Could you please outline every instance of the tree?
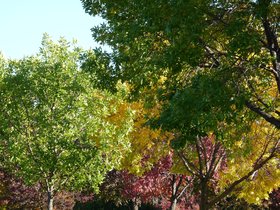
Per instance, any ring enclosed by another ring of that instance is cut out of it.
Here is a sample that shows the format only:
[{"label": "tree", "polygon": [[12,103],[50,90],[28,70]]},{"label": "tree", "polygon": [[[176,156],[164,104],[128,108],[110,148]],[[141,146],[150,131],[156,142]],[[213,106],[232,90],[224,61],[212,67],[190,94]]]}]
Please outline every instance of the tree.
[{"label": "tree", "polygon": [[[0,194],[0,209],[9,209],[13,210],[18,209],[47,209],[47,196],[44,192],[41,185],[37,183],[31,186],[25,185],[22,180],[3,170],[0,170],[0,183],[1,187]],[[72,192],[62,191],[57,193],[56,198],[54,201],[54,208],[57,209],[72,210],[76,201],[85,202],[93,196],[84,193],[76,192]]]},{"label": "tree", "polygon": [[[167,87],[165,91],[169,96],[163,99],[171,101],[160,118],[160,124],[167,129],[171,129],[177,136],[176,140],[173,145],[178,150],[191,142],[195,146],[198,139],[213,132],[218,141],[229,150],[244,134],[249,132],[253,123],[262,118],[278,129],[280,128],[279,109],[280,76],[279,25],[279,0],[258,0],[232,1],[216,0],[197,1],[192,0],[186,1],[142,1],[128,0],[120,2],[103,0],[99,1],[82,0],[85,11],[92,15],[99,15],[107,21],[103,24],[92,29],[94,38],[99,41],[110,45],[114,50],[113,56],[119,78],[133,82],[134,86],[141,88],[146,87],[163,76],[167,77]],[[279,153],[278,140],[274,139],[270,152],[265,156],[260,155],[258,160],[243,177],[228,185],[224,192],[211,202],[216,202],[231,191],[254,173],[272,162]],[[262,148],[267,152],[266,148]]]},{"label": "tree", "polygon": [[64,189],[72,190],[87,187],[98,191],[98,186],[108,171],[119,166],[123,156],[130,147],[128,135],[131,130],[133,114],[132,110],[124,100],[126,89],[125,85],[119,84],[119,92],[114,95],[106,91],[102,91],[94,88],[93,77],[80,69],[79,57],[82,52],[79,48],[70,45],[66,40],[60,39],[58,45],[51,41],[49,37],[45,35],[42,42],[42,46],[38,55],[24,58],[20,60],[10,60],[1,63],[0,99],[1,115],[0,133],[1,167],[22,178],[25,184],[40,183],[48,195],[48,210],[53,209],[53,203],[55,194]]},{"label": "tree", "polygon": [[[123,2],[102,0],[98,1],[81,0],[86,12],[92,15],[101,15],[107,22],[92,29],[96,40],[110,45],[115,51],[115,61],[120,67],[119,75],[125,80],[130,80],[137,84],[146,85],[153,79],[165,74],[172,82],[173,86],[177,86],[173,79],[187,68],[188,72],[207,68],[212,73],[219,72],[225,78],[231,81],[234,92],[233,99],[237,94],[246,96],[242,104],[278,128],[280,127],[280,122],[277,109],[278,105],[278,95],[280,91],[279,72],[280,52],[278,35],[279,31],[279,2],[275,0],[248,0],[239,2],[219,0],[195,1],[171,1],[161,0],[156,2],[128,0]],[[272,95],[267,91],[274,86]],[[224,84],[219,88],[225,88]]]},{"label": "tree", "polygon": [[222,146],[221,142],[216,142],[213,136],[202,138],[198,138],[196,143],[188,145],[185,149],[176,151],[185,167],[186,172],[192,176],[194,180],[194,187],[199,193],[199,203],[200,209],[210,209],[225,198],[233,193],[239,198],[244,198],[247,202],[260,205],[263,199],[268,199],[269,194],[273,189],[278,188],[279,184],[278,155],[279,145],[278,135],[273,132],[265,133],[259,132],[268,124],[257,124],[253,126],[253,131],[243,135],[242,140],[237,142],[227,150]]},{"label": "tree", "polygon": [[133,174],[137,175],[141,175],[152,168],[152,166],[156,163],[162,158],[168,155],[170,149],[169,144],[173,137],[172,133],[163,130],[159,128],[156,129],[151,127],[149,124],[149,120],[154,117],[159,115],[161,106],[158,104],[153,105],[150,107],[146,105],[144,101],[140,100],[136,102],[131,102],[131,106],[135,112],[134,117],[134,124],[133,129],[129,136],[131,144],[131,151],[127,152],[122,161],[121,168],[128,171]]},{"label": "tree", "polygon": [[116,77],[115,69],[112,65],[111,59],[109,54],[105,52],[104,52],[100,49],[95,49],[88,51],[82,53],[81,58],[81,64],[82,62],[81,69],[86,72],[87,72],[93,76],[93,84],[94,84],[96,88],[103,90],[107,90],[115,93],[117,90],[116,85],[118,81],[118,77]]},{"label": "tree", "polygon": [[226,162],[226,154],[224,149],[220,143],[214,141],[214,136],[202,138],[198,137],[196,143],[191,145],[187,146],[185,150],[181,150],[177,151],[177,154],[181,160],[185,168],[185,171],[191,176],[194,181],[193,192],[198,191],[199,196],[198,197],[199,206],[201,210],[211,208],[217,202],[211,203],[211,200],[215,195],[217,190],[215,186],[219,172],[225,168]]},{"label": "tree", "polygon": [[[269,200],[269,195],[274,189],[278,189],[280,183],[279,174],[280,176],[279,165],[279,130],[273,127],[268,123],[265,120],[255,122],[252,126],[251,131],[243,135],[241,139],[234,144],[231,148],[234,152],[228,151],[228,156],[227,167],[224,171],[220,173],[219,183],[218,184],[220,189],[227,188],[230,182],[234,180],[238,180],[245,176],[246,177],[248,173],[252,173],[249,178],[238,185],[237,189],[233,190],[238,198],[242,198],[249,203],[254,204],[261,205],[264,199]],[[268,160],[262,167],[258,167],[266,161]]]}]

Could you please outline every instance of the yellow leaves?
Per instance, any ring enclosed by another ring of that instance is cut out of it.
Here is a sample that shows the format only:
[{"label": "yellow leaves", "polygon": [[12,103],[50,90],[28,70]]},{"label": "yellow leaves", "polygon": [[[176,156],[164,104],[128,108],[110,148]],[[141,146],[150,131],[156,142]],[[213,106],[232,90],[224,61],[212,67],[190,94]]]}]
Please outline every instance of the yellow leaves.
[{"label": "yellow leaves", "polygon": [[[220,189],[226,188],[231,183],[245,175],[252,170],[255,164],[266,158],[270,155],[271,150],[280,136],[279,131],[266,122],[264,121],[256,121],[252,126],[250,132],[243,135],[241,140],[235,142],[232,148],[232,153],[229,157],[226,170],[220,174],[219,185]],[[253,173],[250,179],[241,183],[240,191],[237,192],[237,197],[245,199],[247,202],[251,203],[260,204],[263,199],[267,199],[270,192],[274,189],[280,187],[280,178],[279,159],[273,158],[263,167]],[[250,151],[247,151],[249,147]]]},{"label": "yellow leaves", "polygon": [[158,81],[160,84],[164,84],[167,79],[167,77],[166,77],[162,75],[161,74],[159,81]]},{"label": "yellow leaves", "polygon": [[237,148],[242,148],[243,142],[241,141],[236,141],[235,144],[235,146],[239,147]]},{"label": "yellow leaves", "polygon": [[252,60],[250,59],[254,58],[255,54],[254,53],[250,53],[247,58],[248,60]]},{"label": "yellow leaves", "polygon": [[236,110],[236,106],[237,105],[233,104],[230,106],[231,110],[235,111]]},{"label": "yellow leaves", "polygon": [[128,103],[121,103],[116,106],[116,110],[114,114],[112,114],[109,116],[108,116],[107,120],[111,123],[116,124],[114,125],[119,125],[125,120],[129,110],[130,110],[130,107]]},{"label": "yellow leaves", "polygon": [[[144,97],[136,102],[130,102],[124,101],[121,103],[116,104],[113,100],[111,106],[115,107],[115,112],[109,115],[106,120],[117,126],[123,123],[123,119],[127,119],[125,117],[127,110],[133,111],[134,118],[132,131],[129,135],[130,143],[130,152],[126,153],[121,161],[122,165],[121,168],[128,170],[132,173],[140,175],[151,168],[154,163],[158,161],[161,157],[165,156],[169,150],[169,144],[173,136],[171,133],[165,132],[160,129],[153,129],[148,124],[149,119],[156,118],[160,116],[162,104],[157,99],[156,93],[159,88],[163,88],[168,77],[161,75],[156,84],[151,84],[151,88],[142,89]],[[123,91],[124,93],[128,93],[134,88],[127,83],[118,82],[117,86],[118,92]]]},{"label": "yellow leaves", "polygon": [[152,129],[146,124],[149,118],[154,117],[160,113],[159,106],[155,106],[150,108],[144,108],[143,103],[139,102],[135,102],[130,105],[136,113],[136,117],[134,122],[134,126],[133,130],[130,135],[131,147],[131,152],[126,155],[122,162],[122,167],[128,170],[132,173],[140,175],[150,168],[156,162],[162,157],[167,154],[168,150],[169,143],[172,137],[171,133],[164,132],[160,129]]},{"label": "yellow leaves", "polygon": [[270,191],[271,193],[273,189],[280,187],[280,182],[279,178],[280,176],[279,172],[276,171],[278,170],[274,170],[275,166],[271,165],[270,166],[258,171],[252,176],[252,180],[249,182],[244,183],[242,186],[242,193],[238,194],[239,199],[240,198],[244,198],[247,202],[252,203],[259,204],[261,203],[263,199],[268,199]]},{"label": "yellow leaves", "polygon": [[132,85],[128,84],[130,83],[124,82],[123,83],[119,80],[117,83],[116,87],[119,93],[124,94],[122,95],[126,95],[130,93],[132,89]]},{"label": "yellow leaves", "polygon": [[167,46],[170,46],[172,44],[168,41],[170,40],[163,40],[163,44]]}]

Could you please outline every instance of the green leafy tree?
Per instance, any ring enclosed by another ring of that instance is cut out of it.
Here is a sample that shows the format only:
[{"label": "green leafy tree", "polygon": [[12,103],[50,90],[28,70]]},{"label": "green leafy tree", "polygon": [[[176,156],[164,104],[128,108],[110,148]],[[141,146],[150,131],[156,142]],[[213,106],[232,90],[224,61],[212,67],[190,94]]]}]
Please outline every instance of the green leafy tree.
[{"label": "green leafy tree", "polygon": [[20,60],[1,60],[0,103],[1,110],[0,121],[0,133],[1,167],[8,169],[29,184],[40,183],[48,195],[48,209],[53,209],[53,202],[55,194],[64,189],[72,190],[87,187],[98,191],[98,186],[102,181],[107,172],[119,166],[123,156],[130,148],[129,134],[133,123],[133,110],[128,106],[124,107],[126,85],[118,84],[119,91],[114,95],[106,91],[102,91],[95,88],[94,77],[80,69],[80,57],[82,50],[69,44],[65,39],[60,39],[58,44],[54,43],[48,36],[44,35],[40,51],[36,56],[26,57]]},{"label": "green leafy tree", "polygon": [[116,75],[114,67],[112,65],[112,60],[109,53],[104,52],[100,49],[93,49],[95,50],[83,52],[81,56],[81,63],[82,61],[81,69],[86,72],[90,74],[94,77],[93,82],[98,89],[107,90],[111,92],[117,92],[116,85],[118,81],[118,77]]},{"label": "green leafy tree", "polygon": [[[219,142],[228,149],[234,148],[235,141],[241,140],[242,134],[250,132],[252,122],[258,118],[262,118],[278,129],[280,128],[279,100],[280,86],[279,9],[279,0],[246,0],[242,1],[214,0],[143,1],[129,0],[122,1],[112,0],[81,0],[86,12],[92,15],[99,15],[105,19],[105,23],[92,29],[94,38],[98,41],[108,44],[114,49],[113,56],[116,67],[116,75],[124,80],[131,81],[134,86],[140,89],[144,86],[149,87],[163,76],[167,77],[166,87],[162,98],[171,101],[160,118],[160,124],[167,129],[172,129],[176,136],[174,143],[175,148],[183,148],[187,142],[195,143],[198,137],[205,136],[213,132]],[[244,176],[227,186],[222,194],[212,200],[211,205],[227,194],[246,180],[256,171],[268,164],[279,154],[279,142],[276,137],[271,143],[273,147],[267,156],[261,156]],[[246,150],[240,156],[246,156]],[[262,148],[265,152],[267,148]]]},{"label": "green leafy tree", "polygon": [[99,15],[107,21],[103,24],[92,29],[94,38],[98,41],[108,44],[114,49],[115,62],[119,69],[118,75],[125,80],[130,80],[139,85],[149,85],[153,78],[157,79],[162,75],[167,75],[173,87],[178,85],[178,80],[174,80],[179,75],[188,80],[189,76],[202,69],[207,69],[211,73],[220,72],[222,77],[232,81],[232,88],[236,94],[245,95],[247,100],[242,101],[245,106],[275,126],[280,128],[279,110],[278,112],[280,85],[279,74],[280,70],[279,25],[279,0],[250,0],[240,1],[210,0],[168,1],[164,0],[156,1],[144,1],[128,0],[120,2],[115,0],[111,1],[105,0],[81,0],[86,12],[92,15]]}]

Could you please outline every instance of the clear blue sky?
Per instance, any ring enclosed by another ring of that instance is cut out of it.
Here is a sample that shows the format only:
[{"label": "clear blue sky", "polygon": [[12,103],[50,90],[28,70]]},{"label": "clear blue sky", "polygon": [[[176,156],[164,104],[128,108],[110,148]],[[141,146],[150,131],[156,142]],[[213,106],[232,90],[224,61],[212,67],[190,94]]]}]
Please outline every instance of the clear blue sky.
[{"label": "clear blue sky", "polygon": [[79,0],[0,0],[0,25],[1,29],[0,36],[0,51],[8,58],[20,58],[26,55],[31,55],[38,52],[41,42],[43,33],[47,33],[55,40],[62,36],[68,40],[77,39],[80,46],[86,49],[95,47],[97,44],[93,40],[90,29],[95,25],[102,22],[101,18],[95,18],[85,13],[81,3]]}]

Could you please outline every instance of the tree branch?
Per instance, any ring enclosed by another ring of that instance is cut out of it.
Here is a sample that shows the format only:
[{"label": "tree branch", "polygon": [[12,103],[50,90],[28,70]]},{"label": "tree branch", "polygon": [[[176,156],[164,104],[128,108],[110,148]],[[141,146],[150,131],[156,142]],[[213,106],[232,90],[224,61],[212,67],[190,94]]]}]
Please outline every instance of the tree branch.
[{"label": "tree branch", "polygon": [[245,104],[249,109],[253,111],[257,114],[261,116],[263,118],[268,122],[275,126],[275,127],[280,128],[280,120],[267,113],[260,108],[255,105],[252,103],[248,101],[246,101]]},{"label": "tree branch", "polygon": [[245,175],[239,179],[235,181],[224,190],[221,194],[217,196],[212,200],[209,203],[209,207],[213,206],[214,204],[218,202],[225,197],[231,193],[236,187],[237,186],[245,180],[249,178],[255,172],[260,169],[270,160],[274,157],[275,157],[275,152],[277,151],[280,140],[278,140],[271,152],[269,156],[265,159],[261,161],[253,167],[254,168]]},{"label": "tree branch", "polygon": [[[202,159],[200,151],[200,147],[197,141],[196,144],[195,144],[198,156],[199,162],[199,177],[202,178],[204,177],[203,170],[203,166]],[[201,137],[196,137],[199,138]]]},{"label": "tree branch", "polygon": [[178,156],[180,157],[184,164],[188,172],[192,174],[193,175],[198,175],[199,173],[198,169],[196,168],[194,164],[193,164],[189,161],[188,160],[183,154],[177,151]]}]

